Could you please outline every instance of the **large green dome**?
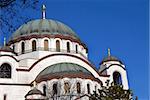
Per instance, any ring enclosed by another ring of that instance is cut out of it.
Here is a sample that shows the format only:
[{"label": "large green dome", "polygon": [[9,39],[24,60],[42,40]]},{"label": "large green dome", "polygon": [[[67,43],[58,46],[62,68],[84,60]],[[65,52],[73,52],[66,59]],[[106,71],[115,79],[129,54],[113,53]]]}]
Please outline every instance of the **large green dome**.
[{"label": "large green dome", "polygon": [[78,37],[72,29],[66,25],[58,21],[49,19],[36,19],[38,20],[33,20],[28,22],[25,24],[24,24],[17,29],[12,35],[11,39],[15,39],[19,37],[24,36],[35,34],[51,34],[53,35],[58,34],[67,36],[71,36],[72,38],[79,39]]}]

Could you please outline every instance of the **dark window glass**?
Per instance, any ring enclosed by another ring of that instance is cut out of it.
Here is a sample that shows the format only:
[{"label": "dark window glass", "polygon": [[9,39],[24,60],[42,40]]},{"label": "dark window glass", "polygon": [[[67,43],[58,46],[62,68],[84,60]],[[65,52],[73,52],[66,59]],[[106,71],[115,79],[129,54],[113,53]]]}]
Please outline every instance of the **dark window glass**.
[{"label": "dark window glass", "polygon": [[76,53],[78,53],[78,45],[76,45]]},{"label": "dark window glass", "polygon": [[121,85],[122,83],[122,81],[121,76],[119,72],[114,72],[113,75],[113,80],[115,85]]},{"label": "dark window glass", "polygon": [[25,52],[25,43],[23,41],[21,44],[21,53],[24,54]]},{"label": "dark window glass", "polygon": [[57,93],[57,84],[55,84],[57,83],[53,84],[53,95],[56,95]]},{"label": "dark window glass", "polygon": [[1,65],[0,68],[0,78],[11,78],[11,66],[9,64],[5,63]]},{"label": "dark window glass", "polygon": [[67,52],[70,52],[70,44],[71,43],[67,42]]},{"label": "dark window glass", "polygon": [[32,51],[36,51],[36,41],[34,39],[32,42]]},{"label": "dark window glass", "polygon": [[81,93],[81,87],[79,81],[77,84],[77,92],[78,94]]},{"label": "dark window glass", "polygon": [[91,85],[87,84],[87,91],[89,95],[90,93],[90,86]]},{"label": "dark window glass", "polygon": [[56,51],[59,52],[60,52],[60,43],[58,39],[56,42]]}]

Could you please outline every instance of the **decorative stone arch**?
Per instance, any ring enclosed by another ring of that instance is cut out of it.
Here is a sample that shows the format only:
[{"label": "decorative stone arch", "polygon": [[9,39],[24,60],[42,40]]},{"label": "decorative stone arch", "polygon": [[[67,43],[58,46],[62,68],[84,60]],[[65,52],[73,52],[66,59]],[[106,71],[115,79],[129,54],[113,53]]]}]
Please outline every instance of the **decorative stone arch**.
[{"label": "decorative stone arch", "polygon": [[49,66],[59,63],[67,63],[65,62],[71,63],[75,63],[83,67],[90,72],[91,72],[91,73],[94,77],[100,79],[101,81],[101,78],[96,70],[91,66],[89,62],[81,58],[79,60],[79,57],[73,55],[67,54],[56,54],[52,55],[49,55],[45,57],[44,57],[40,60],[36,62],[31,66],[29,70],[32,74],[31,76],[33,77],[29,77],[32,79],[30,80],[34,80],[39,73]]}]

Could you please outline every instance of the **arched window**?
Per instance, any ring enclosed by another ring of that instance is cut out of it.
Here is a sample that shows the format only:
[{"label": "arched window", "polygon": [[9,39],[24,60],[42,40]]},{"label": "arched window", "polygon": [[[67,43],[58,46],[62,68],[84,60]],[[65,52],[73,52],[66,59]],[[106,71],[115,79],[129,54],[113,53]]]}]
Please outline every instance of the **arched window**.
[{"label": "arched window", "polygon": [[89,95],[90,93],[90,86],[91,85],[87,84],[87,91]]},{"label": "arched window", "polygon": [[58,39],[56,42],[56,51],[59,52],[60,52],[60,41]]},{"label": "arched window", "polygon": [[32,42],[32,51],[36,51],[36,41],[34,39]]},{"label": "arched window", "polygon": [[5,63],[1,65],[0,68],[0,78],[11,78],[11,66],[9,64]]},{"label": "arched window", "polygon": [[121,76],[119,72],[114,72],[113,75],[113,80],[115,85],[121,85],[122,83],[122,81]]},{"label": "arched window", "polygon": [[75,49],[76,47],[76,53],[78,53],[78,45],[76,45]]},{"label": "arched window", "polygon": [[70,86],[68,82],[65,82],[64,85],[65,94],[71,93],[70,92]]},{"label": "arched window", "polygon": [[46,85],[43,85],[43,95],[46,96]]},{"label": "arched window", "polygon": [[79,81],[77,84],[77,93],[80,94],[81,92],[81,87]]},{"label": "arched window", "polygon": [[71,43],[67,42],[67,52],[70,52],[70,44]]},{"label": "arched window", "polygon": [[44,50],[47,51],[48,51],[49,47],[49,43],[48,40],[44,40]]},{"label": "arched window", "polygon": [[56,83],[54,84],[53,85],[53,95],[57,95],[57,83]]},{"label": "arched window", "polygon": [[21,44],[21,54],[24,54],[25,52],[25,43],[23,41]]}]

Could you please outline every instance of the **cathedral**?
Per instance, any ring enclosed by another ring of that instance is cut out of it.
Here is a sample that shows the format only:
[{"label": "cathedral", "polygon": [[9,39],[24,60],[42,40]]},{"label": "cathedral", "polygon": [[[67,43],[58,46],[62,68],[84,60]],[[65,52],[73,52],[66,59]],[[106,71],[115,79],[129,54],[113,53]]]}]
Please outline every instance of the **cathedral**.
[{"label": "cathedral", "polygon": [[115,57],[110,54],[110,49],[108,49],[108,56],[103,59],[100,64],[98,71],[96,68],[88,59],[88,49],[86,45],[80,39],[77,35],[70,27],[59,21],[50,19],[46,19],[46,8],[44,4],[42,7],[42,18],[30,21],[20,26],[12,35],[7,43],[4,40],[4,46],[0,50],[0,100],[77,100],[78,97],[81,100],[89,100],[88,95],[99,89],[102,89],[102,84],[104,87],[109,80],[109,83],[121,84],[125,90],[129,89],[128,82],[126,66],[119,59]]}]

